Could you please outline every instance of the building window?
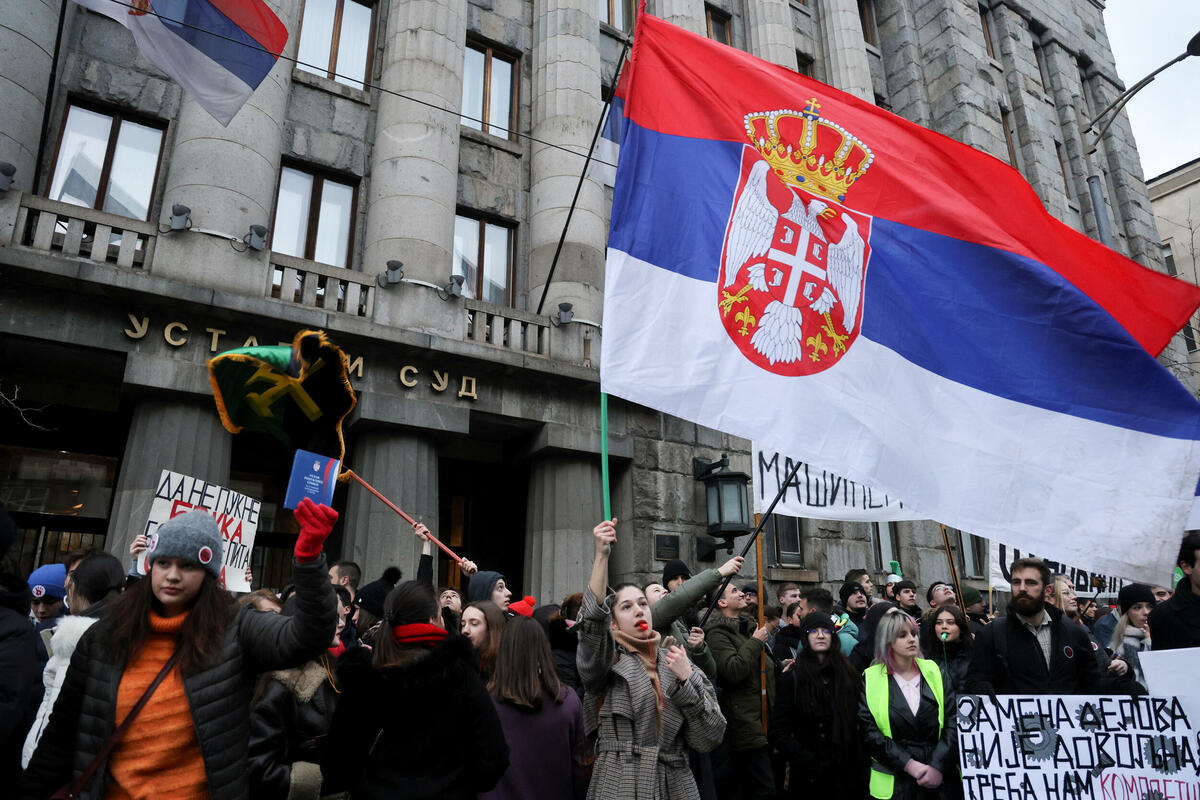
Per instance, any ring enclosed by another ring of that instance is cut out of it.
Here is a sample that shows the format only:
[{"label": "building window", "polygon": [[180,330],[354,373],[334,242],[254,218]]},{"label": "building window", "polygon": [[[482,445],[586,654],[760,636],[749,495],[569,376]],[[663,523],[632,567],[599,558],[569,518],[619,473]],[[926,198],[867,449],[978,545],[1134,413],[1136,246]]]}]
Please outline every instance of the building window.
[{"label": "building window", "polygon": [[338,267],[350,266],[356,199],[356,187],[350,183],[293,166],[286,166],[281,169],[274,219],[272,226],[272,251]]},{"label": "building window", "polygon": [[1046,60],[1046,55],[1043,47],[1035,41],[1032,46],[1034,55],[1038,68],[1040,81],[1043,91],[1046,95],[1050,95],[1052,91],[1052,87],[1049,77],[1049,72]]},{"label": "building window", "polygon": [[150,121],[132,119],[119,112],[107,112],[70,103],[68,107],[61,133],[48,195],[50,199],[100,210],[125,217],[144,220],[148,218],[158,171],[163,137],[163,126]]},{"label": "building window", "polygon": [[984,578],[984,569],[987,557],[987,545],[985,540],[970,534],[958,531],[958,541],[959,559],[962,569],[962,575],[966,578]]},{"label": "building window", "polygon": [[802,519],[773,513],[765,527],[769,527],[773,537],[777,564],[784,566],[801,566],[803,562],[802,537]]},{"label": "building window", "polygon": [[705,6],[707,33],[709,38],[727,45],[731,45],[731,16],[711,6]]},{"label": "building window", "polygon": [[372,3],[359,0],[305,0],[297,56],[299,68],[361,90],[368,78],[371,52],[373,48],[374,10]]},{"label": "building window", "polygon": [[[1163,259],[1166,272],[1170,277],[1178,277],[1177,268],[1172,249],[1169,243],[1164,243],[1161,247],[1161,254]],[[1196,352],[1200,347],[1198,347],[1196,332],[1190,319],[1182,328],[1182,333],[1188,353]]]},{"label": "building window", "polygon": [[984,38],[986,51],[989,58],[996,61],[997,57],[993,42],[990,21],[990,12],[985,5],[981,4],[978,7],[980,23]]},{"label": "building window", "polygon": [[511,305],[512,266],[514,262],[514,230],[510,226],[459,214],[455,219],[453,274],[464,276],[463,295],[498,305]]},{"label": "building window", "polygon": [[1000,105],[1001,121],[1008,153],[1009,161],[1010,165],[1019,170],[1019,165],[1016,146],[1017,138],[1011,112]]},{"label": "building window", "polygon": [[813,73],[813,67],[814,59],[797,50],[796,54],[797,64],[797,72],[808,77],[812,77]]},{"label": "building window", "polygon": [[462,101],[462,124],[474,129],[500,136],[512,138],[515,120],[517,77],[516,60],[485,45],[468,42],[465,53]]},{"label": "building window", "polygon": [[866,44],[873,46],[878,46],[878,40],[874,4],[874,0],[858,0],[858,7],[863,36]]},{"label": "building window", "polygon": [[631,0],[599,0],[599,19],[617,30],[626,31],[633,16]]},{"label": "building window", "polygon": [[1062,143],[1055,141],[1055,148],[1060,168],[1060,173],[1063,183],[1063,190],[1064,194],[1069,200],[1073,200],[1073,194],[1071,190],[1071,184],[1068,161],[1065,156]]},{"label": "building window", "polygon": [[900,549],[896,531],[890,521],[872,522],[872,538],[876,572],[886,572],[891,571],[891,561],[899,559]]}]

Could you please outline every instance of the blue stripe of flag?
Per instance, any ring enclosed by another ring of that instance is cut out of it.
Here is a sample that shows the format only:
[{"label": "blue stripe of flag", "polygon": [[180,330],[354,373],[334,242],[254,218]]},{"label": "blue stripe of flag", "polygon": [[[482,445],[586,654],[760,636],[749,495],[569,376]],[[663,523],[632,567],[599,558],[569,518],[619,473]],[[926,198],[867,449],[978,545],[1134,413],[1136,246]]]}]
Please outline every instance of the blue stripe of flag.
[{"label": "blue stripe of flag", "polygon": [[[1189,439],[1200,438],[1200,423],[1194,399],[1165,368],[1148,355],[1106,311],[1051,269],[1029,258],[876,218],[872,221],[862,334],[917,365],[956,382],[1021,403],[1152,434]],[[714,284],[714,304],[725,230],[740,169],[741,145],[666,135],[644,129],[626,120],[619,179],[615,192],[609,246],[660,268]]]},{"label": "blue stripe of flag", "polygon": [[[252,88],[256,88],[270,71],[276,62],[275,56],[263,51],[257,41],[206,0],[185,0],[185,3],[156,0],[152,4],[153,11],[161,16],[163,25],[190,46],[201,52],[239,78]],[[219,36],[210,35],[205,31],[211,31]]]}]

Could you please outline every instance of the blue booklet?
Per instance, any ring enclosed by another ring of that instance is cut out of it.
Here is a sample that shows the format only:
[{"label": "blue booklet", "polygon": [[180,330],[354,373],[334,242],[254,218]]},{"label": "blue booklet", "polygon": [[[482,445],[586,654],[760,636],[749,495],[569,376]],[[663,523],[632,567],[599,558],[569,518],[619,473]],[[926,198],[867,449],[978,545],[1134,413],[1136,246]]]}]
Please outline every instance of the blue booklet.
[{"label": "blue booklet", "polygon": [[307,497],[317,504],[331,505],[340,468],[340,459],[333,458],[302,450],[297,450],[295,456],[283,507],[294,510],[303,498]]}]

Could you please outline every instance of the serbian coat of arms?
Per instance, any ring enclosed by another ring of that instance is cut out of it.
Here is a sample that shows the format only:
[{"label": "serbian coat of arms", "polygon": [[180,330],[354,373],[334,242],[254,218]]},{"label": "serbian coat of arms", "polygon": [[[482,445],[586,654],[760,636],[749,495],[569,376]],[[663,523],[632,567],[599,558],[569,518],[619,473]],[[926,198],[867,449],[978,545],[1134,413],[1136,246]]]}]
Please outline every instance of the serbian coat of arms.
[{"label": "serbian coat of arms", "polygon": [[853,344],[860,332],[871,223],[871,217],[844,207],[846,192],[868,169],[874,156],[864,142],[821,115],[815,98],[802,111],[784,110],[746,114],[746,127],[751,145],[744,147],[740,174],[724,245],[718,289],[718,306],[724,328],[743,354],[759,367],[784,376],[811,375],[833,367]]}]

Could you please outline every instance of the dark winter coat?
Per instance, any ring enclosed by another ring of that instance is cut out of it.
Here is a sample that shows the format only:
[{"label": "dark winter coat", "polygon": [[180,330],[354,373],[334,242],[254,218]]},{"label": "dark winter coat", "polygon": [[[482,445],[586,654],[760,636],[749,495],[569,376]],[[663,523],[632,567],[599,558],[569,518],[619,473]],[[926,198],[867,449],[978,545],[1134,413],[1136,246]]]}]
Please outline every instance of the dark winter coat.
[{"label": "dark winter coat", "polygon": [[769,738],[772,746],[791,766],[789,790],[786,796],[800,800],[841,797],[850,800],[860,800],[866,793],[867,762],[860,738],[855,736],[849,747],[834,745],[835,715],[848,715],[851,730],[857,725],[857,704],[836,708],[832,700],[827,708],[807,709],[797,697],[797,674],[790,671],[780,677],[777,687],[775,704],[770,717]]},{"label": "dark winter coat", "polygon": [[298,668],[273,672],[261,677],[259,690],[250,718],[249,760],[251,795],[256,800],[301,800],[318,797],[322,783],[320,769],[337,696],[327,671],[333,659],[325,655]]},{"label": "dark winter coat", "polygon": [[[730,618],[715,612],[705,626],[706,638],[716,663],[720,692],[720,704],[729,726],[727,738],[734,751],[756,750],[767,746],[767,738],[763,731],[762,708],[761,668],[760,657],[766,645],[751,636],[755,627],[754,623],[740,618]],[[769,657],[765,672],[768,710],[773,706],[775,698],[775,671]]]},{"label": "dark winter coat", "polygon": [[21,781],[21,756],[23,743],[36,714],[42,695],[42,677],[36,654],[36,636],[28,618],[30,598],[27,583],[16,575],[0,574],[0,787],[15,792]]},{"label": "dark winter coat", "polygon": [[560,682],[573,689],[582,703],[585,695],[581,679],[579,678],[576,662],[578,639],[574,629],[567,627],[567,619],[557,617],[549,622],[548,633],[555,670]]},{"label": "dark winter coat", "polygon": [[[952,797],[959,791],[957,773],[956,697],[950,686],[944,686],[944,723],[940,736],[938,730],[938,705],[931,686],[922,678],[920,689],[921,694],[917,714],[913,715],[903,694],[893,678],[888,676],[888,702],[891,738],[884,736],[868,707],[865,691],[861,694],[858,712],[859,722],[869,757],[895,775],[895,788],[891,800],[928,800]],[[903,770],[910,758],[932,766],[943,774],[943,785],[938,789],[923,789]]]},{"label": "dark winter coat", "polygon": [[572,690],[564,686],[558,703],[550,693],[543,692],[542,707],[536,711],[497,699],[493,700],[506,739],[510,744],[510,764],[494,789],[479,795],[479,800],[531,800],[537,798],[560,800],[583,800],[587,789],[585,764],[591,752],[584,731],[582,703]]},{"label": "dark winter coat", "polygon": [[[466,800],[494,787],[509,764],[509,752],[493,703],[478,676],[469,639],[452,634],[432,648],[414,645],[414,659],[402,665],[374,668],[370,653],[358,649],[342,657],[337,677],[341,688],[322,767],[325,793],[349,791],[352,798],[404,798],[408,800]],[[390,631],[381,630],[379,636],[390,635]]]},{"label": "dark winter coat", "polygon": [[967,682],[967,691],[976,694],[1025,694],[1029,695],[1096,694],[1142,694],[1139,686],[1129,678],[1102,674],[1092,649],[1091,640],[1082,628],[1066,619],[1057,607],[1047,605],[1044,610],[1051,615],[1051,660],[1048,668],[1036,638],[1013,612],[989,624],[975,640]]},{"label": "dark winter coat", "polygon": [[[222,650],[209,667],[182,679],[205,767],[210,798],[217,800],[249,798],[248,759],[251,696],[258,673],[298,665],[325,651],[336,627],[335,595],[328,579],[328,568],[322,555],[312,562],[294,565],[297,603],[293,618],[237,605],[225,634]],[[111,617],[91,627],[80,640],[49,722],[28,769],[22,793],[31,800],[42,800],[84,771],[114,729],[117,694],[128,655],[108,644]],[[104,797],[107,769],[101,764],[83,796],[92,800]]]},{"label": "dark winter coat", "polygon": [[591,800],[698,800],[699,794],[688,761],[688,748],[705,753],[719,746],[726,726],[712,686],[701,669],[693,669],[689,679],[681,682],[667,666],[661,647],[657,655],[657,676],[665,702],[660,715],[656,710],[654,684],[638,656],[617,645],[610,631],[611,609],[597,600],[589,589],[585,589],[579,619],[578,671],[586,689],[585,722],[589,736],[595,732],[597,755],[587,797]]},{"label": "dark winter coat", "polygon": [[1149,622],[1153,650],[1164,650],[1194,647],[1200,647],[1200,597],[1192,591],[1189,576],[1184,576],[1175,588],[1175,592],[1171,598],[1155,607],[1150,613]]}]

